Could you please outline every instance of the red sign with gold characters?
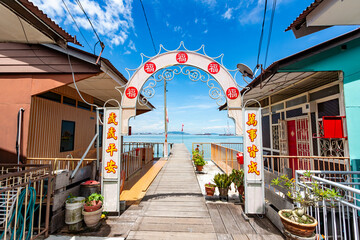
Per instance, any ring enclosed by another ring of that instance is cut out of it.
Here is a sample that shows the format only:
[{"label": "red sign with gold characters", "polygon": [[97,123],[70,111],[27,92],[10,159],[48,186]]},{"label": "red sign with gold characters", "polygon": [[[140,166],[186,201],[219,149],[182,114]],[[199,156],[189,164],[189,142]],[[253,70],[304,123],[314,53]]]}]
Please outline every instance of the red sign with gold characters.
[{"label": "red sign with gold characters", "polygon": [[238,89],[234,87],[231,87],[227,89],[226,94],[228,98],[232,100],[237,98],[239,95],[239,91]]},{"label": "red sign with gold characters", "polygon": [[262,152],[261,117],[261,108],[243,108],[244,134],[243,138],[244,144],[244,161],[245,183],[246,200],[245,201],[245,213],[250,214],[263,214],[265,210],[264,192],[263,167]]},{"label": "red sign with gold characters", "polygon": [[208,71],[212,74],[217,74],[220,70],[220,66],[217,62],[213,62],[209,64],[208,67]]},{"label": "red sign with gold characters", "polygon": [[146,62],[148,63],[145,63],[144,67],[144,71],[149,74],[151,74],[155,72],[156,70],[156,66],[155,64],[151,62]]},{"label": "red sign with gold characters", "polygon": [[130,99],[136,98],[138,94],[138,90],[134,87],[131,86],[129,87],[125,90],[125,94],[127,98],[128,97]]},{"label": "red sign with gold characters", "polygon": [[188,59],[188,57],[187,53],[183,52],[179,52],[176,56],[176,59],[178,63],[186,63]]}]

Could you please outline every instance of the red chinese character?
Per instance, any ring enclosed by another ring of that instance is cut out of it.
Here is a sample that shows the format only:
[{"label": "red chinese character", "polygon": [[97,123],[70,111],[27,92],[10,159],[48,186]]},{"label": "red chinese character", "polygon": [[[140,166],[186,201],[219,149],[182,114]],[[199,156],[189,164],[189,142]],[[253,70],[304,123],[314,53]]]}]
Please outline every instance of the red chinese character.
[{"label": "red chinese character", "polygon": [[155,64],[151,62],[147,62],[144,66],[144,71],[149,74],[154,73],[156,70],[156,66]]},{"label": "red chinese character", "polygon": [[138,90],[134,87],[130,86],[132,87],[128,87],[125,91],[125,95],[130,99],[131,99],[135,98],[138,94]]},{"label": "red chinese character", "polygon": [[176,59],[178,63],[186,63],[188,59],[188,55],[184,52],[180,52],[176,55]]},{"label": "red chinese character", "polygon": [[217,62],[213,62],[208,65],[208,70],[211,74],[215,74],[219,72],[220,70],[220,66]]},{"label": "red chinese character", "polygon": [[248,121],[245,123],[249,126],[252,126],[250,125],[256,126],[257,124],[257,120],[255,120],[256,116],[256,114],[254,113],[249,113],[248,116]]},{"label": "red chinese character", "polygon": [[231,87],[227,89],[226,94],[229,99],[236,99],[239,95],[239,91],[238,89],[234,87]]},{"label": "red chinese character", "polygon": [[115,175],[116,171],[115,169],[119,168],[118,167],[114,161],[113,160],[109,160],[111,161],[107,162],[107,167],[106,165],[105,170],[107,170],[107,173],[114,173]]},{"label": "red chinese character", "polygon": [[116,118],[117,117],[115,113],[114,112],[110,113],[108,120],[108,124],[114,123],[112,124],[118,125],[118,121],[117,123]]},{"label": "red chinese character", "polygon": [[117,152],[118,151],[115,144],[114,143],[110,143],[107,150],[105,151],[108,153],[110,153],[111,158],[113,156],[113,152]]},{"label": "red chinese character", "polygon": [[114,138],[112,139],[117,140],[117,136],[115,136],[115,133],[116,131],[114,127],[110,127],[108,132],[107,135],[107,139]]},{"label": "red chinese character", "polygon": [[252,147],[247,147],[247,152],[248,152],[250,157],[253,158],[257,157],[256,156],[256,152],[257,152],[259,151],[255,145],[250,146]]},{"label": "red chinese character", "polygon": [[249,138],[251,142],[255,142],[253,141],[255,140],[257,136],[256,131],[257,133],[257,129],[251,129],[247,131]]},{"label": "red chinese character", "polygon": [[250,165],[248,165],[248,173],[255,173],[256,175],[260,175],[260,173],[257,169],[257,163],[252,161],[250,161]]}]

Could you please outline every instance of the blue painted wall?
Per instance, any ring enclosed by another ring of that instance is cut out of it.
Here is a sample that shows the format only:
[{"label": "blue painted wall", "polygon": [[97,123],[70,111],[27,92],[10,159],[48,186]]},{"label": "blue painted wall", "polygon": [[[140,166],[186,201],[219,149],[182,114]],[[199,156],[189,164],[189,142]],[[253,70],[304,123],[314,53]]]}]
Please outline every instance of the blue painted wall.
[{"label": "blue painted wall", "polygon": [[290,65],[285,68],[281,68],[278,72],[285,71],[342,71],[344,78],[344,90],[345,106],[348,135],[349,149],[352,169],[355,170],[360,171],[360,39],[357,39],[350,42],[346,43],[346,49],[342,49],[341,46],[338,46]]}]

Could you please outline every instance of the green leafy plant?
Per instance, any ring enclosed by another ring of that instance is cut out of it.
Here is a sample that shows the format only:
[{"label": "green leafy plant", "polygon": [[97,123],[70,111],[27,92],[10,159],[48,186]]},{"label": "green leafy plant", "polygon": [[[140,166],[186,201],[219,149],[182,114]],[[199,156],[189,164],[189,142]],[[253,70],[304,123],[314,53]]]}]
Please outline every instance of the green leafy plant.
[{"label": "green leafy plant", "polygon": [[221,174],[219,173],[215,175],[213,180],[218,188],[229,188],[232,182],[232,177],[231,177],[227,174],[225,173]]},{"label": "green leafy plant", "polygon": [[217,186],[215,184],[208,182],[210,183],[206,183],[205,186],[206,187],[210,188],[214,188]]},{"label": "green leafy plant", "polygon": [[194,164],[198,166],[204,166],[206,163],[202,156],[198,157],[194,159]]},{"label": "green leafy plant", "polygon": [[[293,203],[299,203],[301,207],[291,210],[287,211],[283,211],[283,216],[295,222],[306,224],[310,224],[315,221],[306,214],[306,209],[311,206],[318,207],[318,203],[324,200],[328,200],[327,201],[342,197],[335,189],[323,188],[316,180],[312,179],[312,174],[308,171],[304,173],[304,178],[312,181],[307,185],[307,187],[300,188],[299,184],[295,182],[293,178],[289,179],[287,175],[283,175],[277,178],[272,179],[271,185],[275,185],[288,190],[287,196],[295,202]],[[334,207],[333,205],[330,201],[330,206]]]},{"label": "green leafy plant", "polygon": [[244,185],[244,172],[241,168],[240,170],[233,169],[231,174],[230,175],[231,179],[232,177],[232,181],[237,189],[239,187],[243,185]]},{"label": "green leafy plant", "polygon": [[103,202],[104,198],[101,194],[97,193],[94,193],[92,194],[86,198],[85,203],[88,206],[92,206],[98,204],[99,201]]}]

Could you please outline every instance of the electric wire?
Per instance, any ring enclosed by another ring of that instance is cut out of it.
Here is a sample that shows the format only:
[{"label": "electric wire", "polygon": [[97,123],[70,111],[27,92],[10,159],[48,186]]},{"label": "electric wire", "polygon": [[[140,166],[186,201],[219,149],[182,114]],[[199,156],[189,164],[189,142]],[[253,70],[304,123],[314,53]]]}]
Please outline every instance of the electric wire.
[{"label": "electric wire", "polygon": [[87,40],[80,29],[76,21],[75,20],[75,19],[71,13],[65,1],[63,0],[62,1],[67,11],[71,17],[76,27],[87,44],[90,49],[92,49],[92,48]]},{"label": "electric wire", "polygon": [[100,43],[102,43],[102,42],[97,33],[91,21],[83,7],[80,1],[81,0],[75,0],[77,4],[83,12],[91,26],[96,36]]},{"label": "electric wire", "polygon": [[257,59],[257,63],[255,68],[259,68],[259,63],[261,51],[263,38],[264,32],[265,22],[266,18],[267,4],[267,0],[265,0],[264,12],[263,17],[261,32],[259,42],[258,52]]},{"label": "electric wire", "polygon": [[264,64],[264,68],[266,68],[266,66],[268,54],[271,38],[273,25],[274,17],[275,13],[276,5],[277,0],[273,0],[272,12],[270,21],[268,37],[267,45],[266,50]]},{"label": "electric wire", "polygon": [[146,12],[144,6],[142,2],[142,0],[140,0],[140,1],[142,8],[145,19],[148,29],[151,39],[152,43],[155,53],[156,56],[157,52],[154,41],[150,27],[147,17]]}]

